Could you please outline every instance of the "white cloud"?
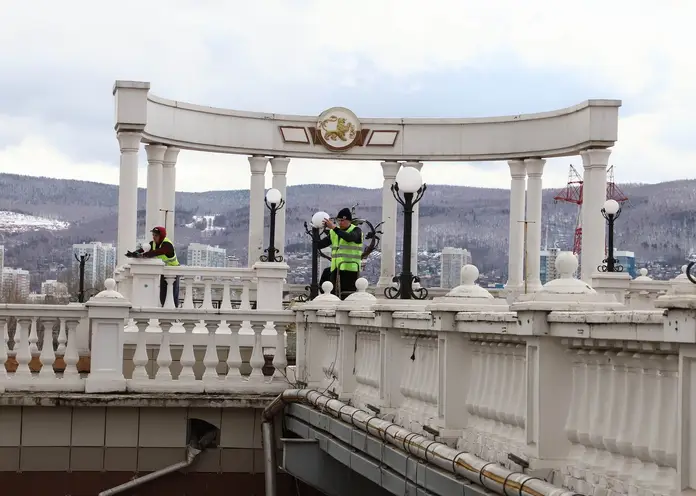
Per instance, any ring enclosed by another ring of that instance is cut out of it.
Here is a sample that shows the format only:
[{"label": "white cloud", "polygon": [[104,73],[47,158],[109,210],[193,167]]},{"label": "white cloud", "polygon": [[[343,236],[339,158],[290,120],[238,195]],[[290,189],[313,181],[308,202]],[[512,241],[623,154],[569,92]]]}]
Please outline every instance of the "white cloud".
[{"label": "white cloud", "polygon": [[[150,80],[155,93],[165,97],[214,105],[210,95],[239,88],[281,92],[288,82],[306,84],[308,94],[318,84],[366,84],[384,75],[395,76],[417,89],[408,79],[428,71],[475,67],[481,70],[497,68],[500,60],[516,60],[531,71],[567,71],[570,77],[604,87],[605,93],[587,98],[622,98],[627,107],[641,106],[642,112],[621,119],[619,141],[612,157],[619,181],[656,181],[690,177],[696,151],[684,137],[696,107],[692,94],[696,81],[696,67],[690,59],[691,20],[696,16],[696,2],[665,0],[656,6],[623,0],[589,0],[574,4],[535,0],[520,3],[514,0],[432,0],[425,9],[421,0],[353,0],[348,7],[320,1],[261,0],[254,2],[215,0],[123,0],[106,10],[100,2],[36,0],[29,2],[5,2],[0,20],[0,46],[14,47],[0,52],[0,86],[16,77],[36,77],[22,101],[30,111],[0,117],[0,150],[0,171],[117,183],[118,150],[114,138],[111,164],[73,152],[85,138],[76,124],[48,115],[33,92],[38,88],[44,97],[61,100],[50,74],[75,74],[73,96],[98,94],[109,100],[108,86],[116,79]],[[246,188],[249,182],[246,157],[181,152],[177,186],[182,190]],[[296,160],[290,164],[288,183],[338,183],[375,188],[381,184],[381,170],[377,163]],[[508,186],[504,164],[463,164],[439,163],[425,165],[424,175],[427,182],[496,187]],[[544,183],[554,187],[564,184],[568,163],[581,164],[578,157],[551,161],[546,169]],[[98,91],[80,86],[84,84],[104,84]],[[371,68],[368,74],[359,60],[368,60]],[[93,102],[86,95],[83,105],[87,110]],[[411,98],[429,98],[413,92]],[[106,127],[103,136],[114,131]],[[141,186],[146,174],[141,170]]]}]

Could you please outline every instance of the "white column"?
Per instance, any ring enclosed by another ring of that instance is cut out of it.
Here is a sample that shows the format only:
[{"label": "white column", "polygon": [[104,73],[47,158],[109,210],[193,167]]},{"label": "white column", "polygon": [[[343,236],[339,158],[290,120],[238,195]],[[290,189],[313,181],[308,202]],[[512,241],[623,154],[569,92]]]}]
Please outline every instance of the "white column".
[{"label": "white column", "polygon": [[601,264],[605,254],[605,219],[601,214],[601,210],[606,199],[606,180],[608,160],[611,153],[610,149],[594,149],[581,152],[584,168],[582,218],[581,271],[581,279],[591,285],[592,274],[597,271],[597,267]]},{"label": "white column", "polygon": [[395,161],[386,161],[381,163],[383,171],[382,212],[382,222],[384,222],[381,228],[383,234],[380,241],[381,251],[381,257],[380,278],[378,284],[378,288],[384,288],[390,285],[396,272],[396,233],[397,211],[397,203],[391,191],[391,186],[394,184],[396,176],[401,164]]},{"label": "white column", "polygon": [[119,194],[117,247],[118,253],[118,266],[125,265],[129,261],[125,256],[126,251],[136,249],[137,231],[137,199],[138,177],[138,153],[142,134],[138,132],[118,132],[117,137],[119,142],[121,155],[120,160]]},{"label": "white column", "polygon": [[273,176],[272,179],[272,187],[280,191],[283,199],[286,201],[286,206],[278,212],[276,216],[275,237],[275,246],[279,251],[280,256],[285,257],[285,252],[286,238],[285,234],[286,228],[287,194],[287,172],[290,158],[275,157],[270,159],[271,167]]},{"label": "white column", "polygon": [[149,144],[145,146],[148,161],[147,184],[146,219],[145,233],[149,232],[154,227],[160,225],[161,212],[160,214],[162,194],[162,177],[163,161],[167,147],[162,145],[154,144]]},{"label": "white column", "polygon": [[166,227],[168,236],[173,242],[175,237],[175,214],[176,182],[176,162],[180,151],[178,148],[169,146],[166,150],[163,161],[162,182],[162,188],[161,209],[166,210],[161,212],[160,223]]},{"label": "white column", "polygon": [[[420,204],[416,204],[413,209],[413,214],[412,219],[413,225],[411,249],[411,271],[414,276],[418,274],[418,255],[419,233],[419,208]],[[411,167],[415,168],[420,172],[424,164],[421,162],[405,162],[404,167]]]},{"label": "white column", "polygon": [[265,174],[269,158],[261,156],[253,156],[248,158],[250,165],[251,175],[249,204],[249,232],[248,255],[248,267],[251,268],[258,261],[264,250],[264,215],[265,205],[264,201],[265,189]]},{"label": "white column", "polygon": [[527,292],[533,292],[541,289],[540,270],[541,232],[542,228],[541,224],[542,220],[542,177],[545,160],[541,159],[525,159],[525,165],[528,177],[527,190],[527,227],[526,260],[527,270],[525,275]]},{"label": "white column", "polygon": [[508,280],[506,286],[509,290],[516,291],[522,286],[524,275],[523,267],[524,253],[524,230],[525,210],[526,168],[524,160],[512,160],[508,162],[510,170],[511,180],[510,203],[508,265]]}]

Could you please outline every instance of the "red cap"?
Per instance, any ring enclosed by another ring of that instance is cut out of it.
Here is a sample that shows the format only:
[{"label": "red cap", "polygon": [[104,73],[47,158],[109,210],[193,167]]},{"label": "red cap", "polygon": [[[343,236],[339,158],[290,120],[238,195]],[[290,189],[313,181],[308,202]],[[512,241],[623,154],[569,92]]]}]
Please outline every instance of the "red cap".
[{"label": "red cap", "polygon": [[155,234],[159,234],[160,236],[164,238],[167,235],[166,228],[162,226],[156,226],[158,227],[154,227],[151,231],[151,233]]}]

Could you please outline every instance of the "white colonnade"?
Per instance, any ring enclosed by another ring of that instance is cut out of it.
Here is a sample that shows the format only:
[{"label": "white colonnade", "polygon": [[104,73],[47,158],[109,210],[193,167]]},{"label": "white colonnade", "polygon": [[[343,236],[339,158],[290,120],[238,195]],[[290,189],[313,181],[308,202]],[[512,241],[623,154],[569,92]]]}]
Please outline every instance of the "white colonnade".
[{"label": "white colonnade", "polygon": [[[175,223],[174,218],[176,187],[176,174],[175,167],[179,152],[179,148],[157,144],[147,144],[145,148],[148,163],[146,201],[146,217],[145,234],[158,225],[166,226],[169,238],[174,240]],[[142,137],[141,132],[123,131],[117,133],[121,155],[120,163],[117,256],[117,265],[127,264],[126,251],[135,249],[138,237],[137,222],[138,178],[138,154]]]},{"label": "white colonnade", "polygon": [[401,165],[399,161],[385,161],[381,163],[383,174],[382,205],[382,217],[380,221],[384,223],[381,228],[383,234],[380,241],[381,251],[381,259],[380,276],[378,284],[378,289],[382,289],[390,285],[395,274],[396,270],[396,233],[398,209],[396,200],[393,196],[391,189]]},{"label": "white colonnade", "polygon": [[[541,288],[540,273],[542,218],[542,194],[543,190],[542,177],[546,160],[538,158],[512,160],[508,162],[511,179],[508,264],[508,278],[506,289],[514,293],[527,291],[531,293]],[[581,279],[589,283],[604,258],[605,242],[605,221],[601,214],[601,209],[606,199],[608,157],[612,154],[610,149],[590,149],[580,153],[584,166],[582,219]]]},{"label": "white colonnade", "polygon": [[581,265],[581,279],[587,283],[591,283],[593,273],[597,272],[597,268],[605,257],[605,243],[606,227],[605,220],[601,213],[601,209],[606,200],[607,188],[607,172],[608,160],[611,153],[611,149],[590,149],[581,153],[584,167],[583,188],[582,224]]}]

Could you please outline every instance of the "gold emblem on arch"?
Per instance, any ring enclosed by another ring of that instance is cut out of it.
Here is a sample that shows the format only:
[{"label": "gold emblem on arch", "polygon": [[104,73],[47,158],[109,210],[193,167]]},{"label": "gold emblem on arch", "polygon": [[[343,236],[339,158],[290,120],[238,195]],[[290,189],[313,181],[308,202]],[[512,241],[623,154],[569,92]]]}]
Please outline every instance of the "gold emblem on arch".
[{"label": "gold emblem on arch", "polygon": [[367,130],[363,130],[359,120],[355,114],[348,109],[341,107],[334,107],[325,111],[318,117],[316,128],[309,128],[315,138],[315,143],[319,142],[326,148],[332,151],[345,151],[357,145],[362,145]]}]

